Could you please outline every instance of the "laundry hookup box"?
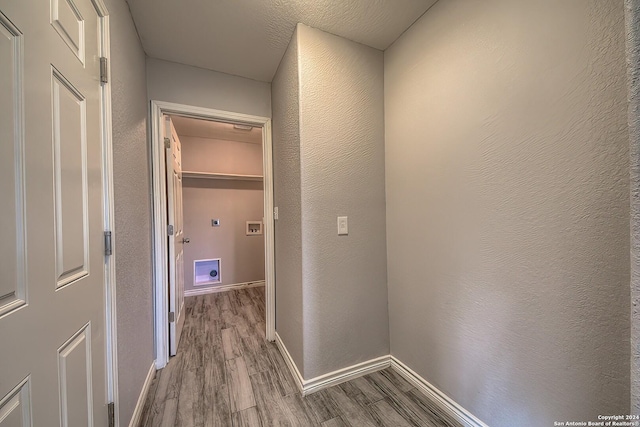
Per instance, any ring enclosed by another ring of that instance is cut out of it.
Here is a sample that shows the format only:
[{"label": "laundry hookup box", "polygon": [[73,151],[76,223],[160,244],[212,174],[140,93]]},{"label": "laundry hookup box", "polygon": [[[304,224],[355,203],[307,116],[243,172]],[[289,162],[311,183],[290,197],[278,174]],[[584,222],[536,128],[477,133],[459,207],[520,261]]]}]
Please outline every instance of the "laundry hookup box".
[{"label": "laundry hookup box", "polygon": [[213,259],[195,260],[194,263],[194,286],[201,286],[221,283],[221,274],[220,270],[221,262],[220,258]]}]

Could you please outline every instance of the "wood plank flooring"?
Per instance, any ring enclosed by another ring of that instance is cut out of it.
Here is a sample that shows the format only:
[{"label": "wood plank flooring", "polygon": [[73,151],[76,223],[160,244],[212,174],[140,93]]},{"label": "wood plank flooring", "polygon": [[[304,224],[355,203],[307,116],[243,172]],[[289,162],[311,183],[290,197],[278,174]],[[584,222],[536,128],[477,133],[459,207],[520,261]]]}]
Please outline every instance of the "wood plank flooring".
[{"label": "wood plank flooring", "polygon": [[264,287],[185,298],[185,324],[177,354],[164,369],[156,373],[144,407],[140,427],[279,426],[363,427],[372,426],[407,427],[461,427],[458,423],[447,416],[410,384],[389,368],[315,393],[305,397],[301,396],[276,345],[265,340],[265,318]]}]

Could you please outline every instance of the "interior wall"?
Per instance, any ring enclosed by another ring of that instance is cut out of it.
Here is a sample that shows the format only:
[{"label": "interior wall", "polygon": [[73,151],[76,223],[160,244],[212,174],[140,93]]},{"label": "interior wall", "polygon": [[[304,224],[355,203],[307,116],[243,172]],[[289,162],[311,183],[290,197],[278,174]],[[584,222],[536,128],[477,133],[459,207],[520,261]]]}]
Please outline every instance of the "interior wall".
[{"label": "interior wall", "polygon": [[[265,267],[264,234],[246,236],[246,221],[262,221],[264,214],[264,194],[262,181],[213,180],[183,178],[183,200],[184,234],[191,242],[184,245],[185,273],[185,291],[198,290],[219,286],[265,280]],[[182,147],[182,160],[183,170],[190,171],[254,175],[263,175],[262,145],[258,144],[194,137],[180,136]],[[216,285],[194,286],[194,260],[221,258],[220,277],[221,283]],[[213,227],[211,223],[212,219],[220,219],[220,226]]]},{"label": "interior wall", "polygon": [[391,353],[486,423],[493,426],[539,426],[567,420],[596,420],[597,415],[629,412],[629,156],[626,111],[623,0],[515,2],[511,0],[490,0],[482,2],[439,1],[385,52],[385,105],[387,228]]},{"label": "interior wall", "polygon": [[302,224],[300,174],[300,135],[298,57],[298,33],[296,29],[272,82],[273,120],[272,133],[273,151],[274,206],[278,208],[278,218],[275,222],[275,251],[276,297],[276,332],[285,345],[299,370],[304,370],[302,327],[303,329],[302,271],[302,242],[301,238]]},{"label": "interior wall", "polygon": [[121,425],[128,425],[150,367],[154,360],[153,337],[153,318],[150,181],[147,147],[147,118],[145,57],[126,3],[122,0],[106,0],[110,22],[112,110],[113,130],[113,167],[115,211],[114,252],[116,267],[119,417]]},{"label": "interior wall", "polygon": [[625,0],[627,41],[628,81],[629,98],[628,117],[630,139],[631,161],[631,282],[631,385],[631,397],[630,414],[640,414],[640,269],[640,0]]},{"label": "interior wall", "polygon": [[182,155],[183,171],[207,172],[228,174],[263,175],[263,149],[261,144],[239,142],[220,139],[186,136],[178,134],[183,147]]},{"label": "interior wall", "polygon": [[148,99],[221,110],[265,117],[271,117],[271,84],[232,75],[147,57],[147,87]]},{"label": "interior wall", "polygon": [[[385,223],[383,55],[380,51],[304,25],[297,26],[298,39],[301,191],[302,205],[302,274],[304,306],[304,378],[308,379],[381,356],[389,354]],[[350,234],[340,237],[337,232],[337,216],[348,216]]]}]

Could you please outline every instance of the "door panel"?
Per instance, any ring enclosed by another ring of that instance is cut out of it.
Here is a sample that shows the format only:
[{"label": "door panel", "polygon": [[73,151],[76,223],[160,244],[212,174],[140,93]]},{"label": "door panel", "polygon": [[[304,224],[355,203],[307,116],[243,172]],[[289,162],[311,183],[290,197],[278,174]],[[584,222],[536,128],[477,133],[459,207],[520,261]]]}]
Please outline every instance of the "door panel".
[{"label": "door panel", "polygon": [[92,387],[90,333],[90,325],[86,325],[58,350],[58,369],[60,376],[60,397],[61,425],[65,427],[92,425],[92,407],[91,403]]},{"label": "door panel", "polygon": [[0,402],[0,427],[30,427],[33,425],[31,421],[30,382],[30,378],[26,378],[5,397]]},{"label": "door panel", "polygon": [[0,316],[25,304],[26,295],[25,272],[24,200],[22,185],[24,181],[23,173],[24,149],[22,103],[23,92],[19,89],[22,77],[23,51],[22,35],[6,16],[0,14],[0,77],[0,95],[0,148],[0,192],[3,196],[3,200],[0,204],[0,233],[3,237],[0,247],[0,269],[3,273],[3,278],[0,282]]},{"label": "door panel", "polygon": [[166,152],[168,217],[169,222],[173,227],[174,233],[169,238],[169,311],[175,313],[173,322],[169,325],[169,353],[172,357],[176,354],[184,321],[183,311],[184,303],[184,272],[183,241],[184,237],[183,226],[181,151],[181,144],[170,117],[165,116],[165,137],[171,142]]},{"label": "door panel", "polygon": [[84,96],[54,68],[52,81],[53,107],[53,132],[55,187],[56,253],[57,287],[63,286],[89,274],[87,262],[88,250],[87,221],[86,215],[87,211],[86,138],[86,106]]},{"label": "door panel", "polygon": [[0,297],[0,345],[2,349],[0,368],[0,414],[0,427],[19,425],[52,426],[58,425],[103,427],[107,425],[104,262],[103,231],[101,92],[99,73],[99,16],[90,0],[0,0],[0,183],[3,199],[0,209],[1,242]]},{"label": "door panel", "polygon": [[73,1],[69,0],[51,0],[51,23],[65,43],[84,65],[84,21],[78,9]]}]

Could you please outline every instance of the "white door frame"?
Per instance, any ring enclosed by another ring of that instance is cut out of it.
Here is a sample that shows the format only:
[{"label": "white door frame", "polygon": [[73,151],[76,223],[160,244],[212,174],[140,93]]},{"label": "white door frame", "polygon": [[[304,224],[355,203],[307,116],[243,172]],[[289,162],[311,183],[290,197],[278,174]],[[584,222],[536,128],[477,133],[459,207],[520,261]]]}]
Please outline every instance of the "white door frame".
[{"label": "white door frame", "polygon": [[270,341],[275,341],[275,283],[273,201],[273,177],[272,154],[271,119],[264,117],[166,102],[151,100],[151,178],[153,185],[153,230],[154,270],[154,307],[156,368],[161,369],[168,363],[169,355],[168,332],[168,269],[167,262],[168,246],[167,242],[166,183],[165,148],[162,139],[162,115],[169,114],[208,120],[238,123],[262,128],[263,152],[264,197],[265,274],[266,304],[266,338]]},{"label": "white door frame", "polygon": [[[117,344],[116,278],[115,255],[115,245],[112,244],[112,255],[104,257],[105,321],[106,355],[107,397],[110,402],[114,403],[115,408],[114,415],[115,427],[120,426],[119,411]],[[114,205],[113,161],[111,82],[109,78],[107,83],[101,84],[101,108],[102,144],[102,175],[103,197],[103,226],[105,231],[115,234]],[[110,28],[109,13],[103,0],[92,0],[99,16],[100,35],[100,56],[107,58],[107,76],[111,77],[110,62]]]}]

